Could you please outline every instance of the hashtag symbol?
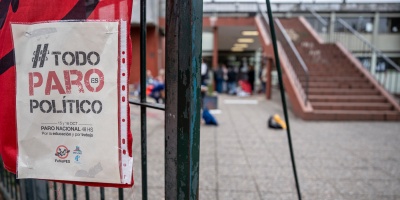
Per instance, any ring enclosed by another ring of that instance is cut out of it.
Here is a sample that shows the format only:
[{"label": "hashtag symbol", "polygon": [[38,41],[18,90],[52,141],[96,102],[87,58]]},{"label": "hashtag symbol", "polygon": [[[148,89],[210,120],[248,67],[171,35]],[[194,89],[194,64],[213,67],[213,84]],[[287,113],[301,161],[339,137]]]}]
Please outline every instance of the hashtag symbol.
[{"label": "hashtag symbol", "polygon": [[[33,59],[33,66],[31,67],[35,68],[37,67],[38,61],[40,61],[39,68],[42,68],[44,64],[45,58],[46,60],[46,56],[48,49],[48,44],[44,44],[43,50],[41,50],[41,46],[43,46],[40,44],[36,46],[38,47],[37,48],[35,52],[34,53],[35,57]],[[41,57],[41,58],[38,57],[42,56]]]}]

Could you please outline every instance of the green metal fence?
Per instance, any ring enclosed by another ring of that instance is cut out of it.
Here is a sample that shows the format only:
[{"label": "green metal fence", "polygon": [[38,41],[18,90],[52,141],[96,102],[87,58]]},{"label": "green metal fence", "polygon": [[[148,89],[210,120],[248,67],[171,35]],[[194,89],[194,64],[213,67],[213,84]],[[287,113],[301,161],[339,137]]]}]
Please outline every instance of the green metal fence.
[{"label": "green metal fence", "polygon": [[[167,0],[166,9],[166,99],[165,105],[153,104],[146,101],[146,54],[146,0],[140,0],[141,27],[140,40],[140,55],[141,61],[140,70],[141,90],[140,101],[130,101],[131,104],[141,106],[141,137],[142,199],[147,200],[147,131],[146,108],[165,110],[165,178],[165,199],[198,199],[199,175],[199,156],[200,146],[199,142],[200,124],[200,77],[202,22],[202,0],[187,0],[183,1],[173,0]],[[2,162],[0,162],[0,195],[5,199],[77,199],[81,197],[88,199],[94,198],[89,195],[97,191],[101,199],[110,199],[110,194],[106,193],[107,188],[86,187],[82,190],[78,190],[81,186],[38,180],[18,180],[15,175],[8,172],[3,168]],[[118,199],[124,199],[124,189],[118,189]],[[116,198],[114,193],[111,198]]]},{"label": "green metal fence", "polygon": [[[141,125],[141,143],[142,199],[147,200],[147,119],[146,112],[147,108],[165,110],[165,199],[199,199],[200,118],[200,80],[202,21],[203,2],[194,0],[167,0],[166,7],[166,88],[166,94],[165,105],[153,104],[146,101],[145,91],[146,69],[146,0],[141,0],[140,11],[141,20],[140,49],[141,66],[140,64],[141,90],[140,100],[129,102],[140,107]],[[118,193],[108,194],[108,188],[98,187],[85,187],[48,181],[27,179],[17,180],[15,175],[8,172],[3,168],[2,161],[0,161],[0,198],[8,199],[38,199],[43,200],[74,199],[92,199],[96,198],[105,199],[124,199],[124,189],[116,189]],[[267,0],[269,25],[273,43],[275,56],[279,77],[281,96],[287,128],[288,144],[290,152],[294,177],[299,200],[301,200],[300,186],[297,175],[285,97],[281,71],[271,10],[269,1]]]}]

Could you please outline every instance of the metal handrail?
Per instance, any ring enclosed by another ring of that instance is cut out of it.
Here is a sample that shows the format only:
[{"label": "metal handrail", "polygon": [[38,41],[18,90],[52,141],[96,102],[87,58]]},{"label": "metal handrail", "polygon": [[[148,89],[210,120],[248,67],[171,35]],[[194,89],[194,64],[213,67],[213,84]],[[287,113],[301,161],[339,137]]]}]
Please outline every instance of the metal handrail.
[{"label": "metal handrail", "polygon": [[275,22],[278,27],[282,33],[285,39],[288,43],[293,51],[303,70],[308,74],[309,72],[308,68],[304,61],[297,50],[292,41],[288,35],[286,31],[283,27],[279,20],[277,19],[275,19]]},{"label": "metal handrail", "polygon": [[400,67],[378,49],[372,44],[367,40],[352,27],[346,22],[343,19],[339,18],[336,20],[341,24],[347,29],[360,40],[369,47],[373,51],[379,55],[394,68],[398,71],[400,72]]},{"label": "metal handrail", "polygon": [[275,19],[275,22],[278,28],[283,35],[286,41],[289,45],[300,65],[303,70],[306,77],[305,96],[304,102],[306,106],[307,104],[308,99],[309,81],[309,71],[307,66],[297,50],[297,49],[290,38],[286,31],[278,19]]},{"label": "metal handrail", "polygon": [[[297,50],[295,46],[291,40],[287,33],[278,19],[275,19],[275,22],[278,27],[278,29],[283,35],[286,41],[289,45],[296,58],[300,64],[303,70],[306,77],[306,85],[304,90],[302,87],[301,83],[300,85],[301,89],[303,89],[304,99],[304,103],[306,106],[308,101],[309,81],[309,71],[307,66]],[[268,29],[268,17],[260,8],[259,11],[260,12],[267,29]]]},{"label": "metal handrail", "polygon": [[310,8],[307,8],[308,11],[311,12],[312,15],[325,27],[326,27],[328,26],[328,22],[324,19],[317,13],[315,12],[316,11]]},{"label": "metal handrail", "polygon": [[[360,43],[365,47],[367,47],[372,54],[383,59],[390,66],[395,70],[394,74],[390,74],[386,72],[382,75],[383,74],[377,74],[373,72],[371,67],[371,74],[387,91],[395,94],[399,92],[397,83],[400,76],[400,66],[384,54],[376,47],[372,44],[356,30],[351,26],[347,22],[340,18],[339,18],[334,21],[341,25],[350,33],[357,38]],[[311,8],[306,9],[316,18],[318,22],[324,26],[329,26],[329,23],[324,19],[316,12]],[[394,84],[393,83],[393,78],[395,79]],[[318,29],[315,26],[314,29]],[[375,62],[377,62],[376,58]],[[371,64],[377,64],[373,63]]]}]

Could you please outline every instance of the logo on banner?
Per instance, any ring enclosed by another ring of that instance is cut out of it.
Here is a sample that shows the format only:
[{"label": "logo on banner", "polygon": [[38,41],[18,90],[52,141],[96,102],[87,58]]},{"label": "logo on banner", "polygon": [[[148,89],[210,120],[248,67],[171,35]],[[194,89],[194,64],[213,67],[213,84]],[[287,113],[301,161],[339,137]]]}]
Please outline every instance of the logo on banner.
[{"label": "logo on banner", "polygon": [[82,164],[80,162],[80,158],[81,156],[80,155],[76,155],[75,158],[75,163],[80,164]]},{"label": "logo on banner", "polygon": [[79,146],[76,146],[76,148],[73,152],[73,154],[82,154],[82,151],[81,151]]},{"label": "logo on banner", "polygon": [[69,151],[67,147],[63,145],[59,145],[56,150],[56,153],[55,154],[58,158],[63,159],[67,158],[69,154],[70,150]]}]

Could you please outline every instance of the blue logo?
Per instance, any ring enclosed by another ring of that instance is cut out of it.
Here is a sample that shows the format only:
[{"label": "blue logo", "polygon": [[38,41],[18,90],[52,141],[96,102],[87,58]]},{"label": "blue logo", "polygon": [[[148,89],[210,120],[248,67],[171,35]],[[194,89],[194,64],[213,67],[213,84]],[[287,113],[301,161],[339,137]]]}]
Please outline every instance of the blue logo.
[{"label": "blue logo", "polygon": [[75,158],[75,163],[81,164],[80,163],[80,155],[76,155]]},{"label": "blue logo", "polygon": [[82,154],[82,151],[81,151],[79,146],[76,146],[76,148],[73,152],[73,154]]}]

